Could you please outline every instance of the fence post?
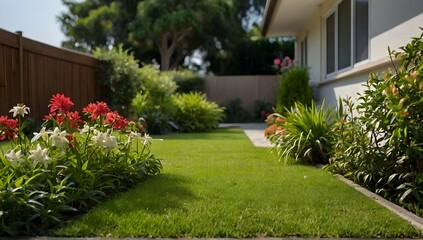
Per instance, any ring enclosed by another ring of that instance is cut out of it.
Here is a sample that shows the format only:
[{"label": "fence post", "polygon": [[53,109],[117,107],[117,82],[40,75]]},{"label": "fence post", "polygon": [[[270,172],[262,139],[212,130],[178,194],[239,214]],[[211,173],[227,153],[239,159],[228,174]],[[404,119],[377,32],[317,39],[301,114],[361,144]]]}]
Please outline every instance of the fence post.
[{"label": "fence post", "polygon": [[22,31],[18,31],[15,33],[17,33],[19,49],[19,72],[20,90],[20,102],[23,103],[24,101],[24,88],[23,63],[23,46]]}]

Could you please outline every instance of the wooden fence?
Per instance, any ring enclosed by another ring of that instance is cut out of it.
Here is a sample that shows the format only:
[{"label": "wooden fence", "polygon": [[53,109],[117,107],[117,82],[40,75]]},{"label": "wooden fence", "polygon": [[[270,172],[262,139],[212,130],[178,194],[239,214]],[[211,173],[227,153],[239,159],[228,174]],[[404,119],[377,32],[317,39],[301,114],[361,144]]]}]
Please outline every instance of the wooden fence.
[{"label": "wooden fence", "polygon": [[7,115],[9,110],[18,103],[23,103],[31,109],[30,117],[34,118],[37,121],[41,121],[44,115],[48,114],[48,108],[49,100],[53,94],[62,93],[69,97],[75,104],[74,109],[79,111],[89,103],[97,100],[100,95],[100,90],[96,82],[96,75],[98,60],[90,55],[80,53],[69,50],[58,48],[22,37],[22,33],[15,34],[0,29],[0,116]]},{"label": "wooden fence", "polygon": [[228,102],[237,98],[241,99],[243,109],[253,116],[254,112],[254,101],[260,100],[271,104],[275,107],[276,98],[275,98],[278,85],[278,79],[276,75],[270,75],[266,76],[206,76],[205,89],[208,99],[217,102],[219,105],[224,106],[228,104]]}]

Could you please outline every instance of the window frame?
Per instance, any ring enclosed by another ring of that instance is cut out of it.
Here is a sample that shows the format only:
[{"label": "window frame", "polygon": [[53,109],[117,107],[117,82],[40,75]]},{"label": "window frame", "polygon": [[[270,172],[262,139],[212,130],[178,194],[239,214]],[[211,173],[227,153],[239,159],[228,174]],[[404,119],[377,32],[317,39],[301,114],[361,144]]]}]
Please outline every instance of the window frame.
[{"label": "window frame", "polygon": [[[340,4],[343,0],[339,0],[322,16],[323,34],[323,44],[324,52],[323,50],[324,58],[323,60],[324,64],[323,68],[324,72],[323,75],[326,80],[335,78],[339,74],[344,72],[349,71],[355,67],[368,63],[370,58],[370,40],[369,35],[370,27],[369,29],[370,15],[370,1],[368,1],[368,12],[367,47],[367,59],[357,62],[355,62],[356,52],[356,33],[355,29],[356,25],[355,19],[356,13],[356,0],[345,0],[350,2],[351,6],[350,7],[351,14],[350,15],[350,65],[340,69],[338,65],[339,59],[338,60],[339,54],[339,46],[338,42],[339,40],[338,36],[339,36],[338,28],[339,24],[338,17],[338,8]],[[335,30],[333,42],[334,42],[334,53],[333,57],[334,65],[334,71],[329,73],[327,71],[328,58],[327,51],[327,19],[333,14],[334,16],[334,30]]]}]

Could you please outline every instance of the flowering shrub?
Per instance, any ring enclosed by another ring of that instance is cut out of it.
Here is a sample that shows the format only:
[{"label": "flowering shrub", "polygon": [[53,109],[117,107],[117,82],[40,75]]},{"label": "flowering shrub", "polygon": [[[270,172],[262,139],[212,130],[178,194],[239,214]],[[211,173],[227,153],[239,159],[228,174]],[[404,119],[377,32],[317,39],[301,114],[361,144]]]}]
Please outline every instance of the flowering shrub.
[{"label": "flowering shrub", "polygon": [[266,122],[268,126],[265,130],[264,133],[265,137],[268,139],[272,142],[273,142],[282,135],[284,131],[284,127],[283,126],[286,122],[287,121],[280,116],[281,115],[275,114],[269,114],[266,119]]},{"label": "flowering shrub", "polygon": [[275,58],[273,61],[273,69],[277,72],[275,73],[281,74],[285,71],[294,66],[293,61],[289,56],[287,56],[282,59],[278,58]]},{"label": "flowering shrub", "polygon": [[78,111],[71,111],[73,103],[70,99],[62,94],[55,94],[50,101],[50,113],[45,117],[46,121],[39,132],[35,132],[33,138],[29,139],[22,133],[23,121],[24,116],[29,113],[30,109],[24,105],[17,105],[10,111],[16,119],[11,119],[6,116],[0,116],[0,140],[10,139],[12,147],[0,155],[0,213],[2,224],[0,228],[0,235],[36,234],[59,224],[77,212],[83,212],[89,209],[96,203],[101,200],[126,189],[138,183],[146,177],[160,173],[161,167],[160,160],[150,152],[149,147],[153,139],[147,135],[143,135],[136,131],[135,123],[129,122],[117,113],[110,110],[106,103],[100,102],[90,104],[83,109],[86,121],[80,116]]},{"label": "flowering shrub", "polygon": [[[405,46],[400,48],[403,51],[389,51],[391,58],[397,60],[385,73],[379,74],[371,73],[365,85],[366,90],[362,94],[358,105],[354,105],[350,101],[344,100],[347,110],[340,122],[338,122],[332,133],[336,140],[334,153],[331,160],[331,165],[327,168],[331,171],[345,175],[362,185],[391,200],[411,209],[423,209],[423,124],[422,120],[423,112],[423,33]],[[359,111],[360,115],[354,114]]]}]

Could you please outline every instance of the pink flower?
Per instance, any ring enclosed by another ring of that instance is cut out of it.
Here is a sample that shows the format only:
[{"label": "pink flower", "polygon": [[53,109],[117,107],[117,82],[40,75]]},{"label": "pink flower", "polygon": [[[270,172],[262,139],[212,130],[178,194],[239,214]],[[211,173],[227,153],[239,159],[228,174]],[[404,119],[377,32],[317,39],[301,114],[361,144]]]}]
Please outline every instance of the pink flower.
[{"label": "pink flower", "polygon": [[279,58],[275,58],[273,61],[274,65],[279,66],[281,63],[281,59]]}]

